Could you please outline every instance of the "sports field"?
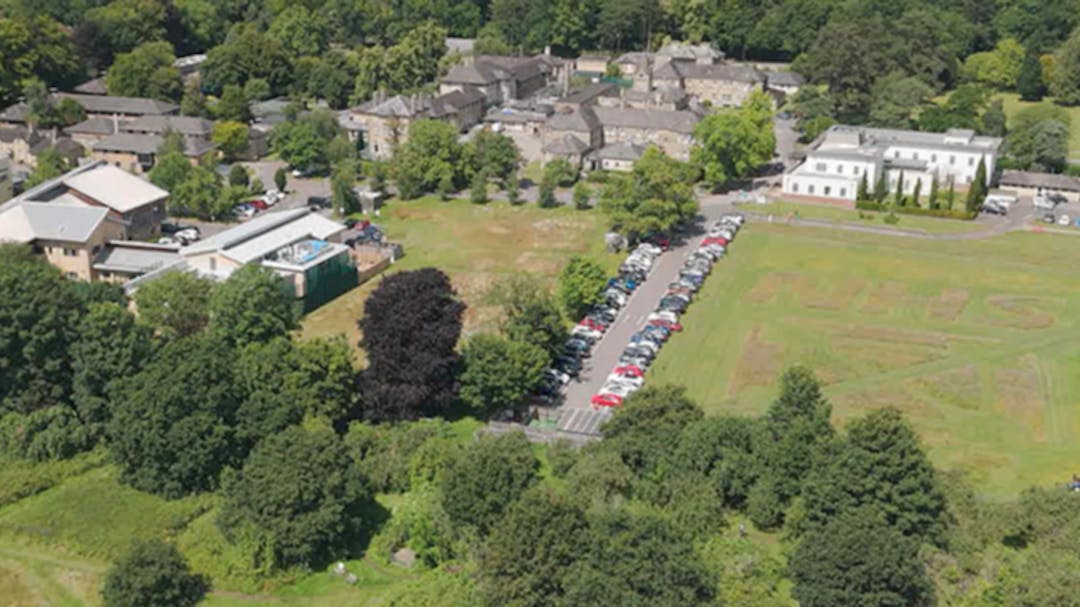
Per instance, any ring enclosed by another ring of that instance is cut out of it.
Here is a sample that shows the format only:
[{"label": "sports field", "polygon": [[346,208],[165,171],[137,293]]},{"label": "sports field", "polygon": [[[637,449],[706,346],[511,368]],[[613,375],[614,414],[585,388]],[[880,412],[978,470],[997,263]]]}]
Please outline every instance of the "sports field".
[{"label": "sports field", "polygon": [[1080,322],[1080,238],[1020,232],[981,241],[932,241],[755,223],[742,232],[731,256],[719,264],[684,320],[687,329],[666,347],[652,370],[654,380],[684,383],[709,412],[760,413],[774,395],[776,375],[786,366],[800,362],[812,367],[827,384],[827,392],[841,421],[876,407],[893,404],[907,413],[939,467],[966,470],[987,494],[1006,497],[1031,484],[1062,483],[1080,468]]}]

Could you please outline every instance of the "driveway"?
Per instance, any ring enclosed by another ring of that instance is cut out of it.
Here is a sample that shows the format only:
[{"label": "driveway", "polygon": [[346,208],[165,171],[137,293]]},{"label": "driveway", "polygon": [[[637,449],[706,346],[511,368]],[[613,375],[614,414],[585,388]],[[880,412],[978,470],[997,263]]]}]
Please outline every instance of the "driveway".
[{"label": "driveway", "polygon": [[[676,279],[686,257],[696,248],[702,237],[702,227],[711,221],[718,218],[730,209],[715,206],[702,209],[700,220],[693,230],[668,251],[659,256],[646,280],[632,295],[616,319],[593,349],[592,357],[588,359],[579,379],[570,383],[565,392],[562,408],[564,417],[572,409],[591,409],[591,399],[600,389],[611,372],[617,365],[623,350],[627,347],[630,337],[644,326],[647,316],[653,312],[666,290],[669,283]],[[686,331],[692,331],[694,327],[686,327]]]}]

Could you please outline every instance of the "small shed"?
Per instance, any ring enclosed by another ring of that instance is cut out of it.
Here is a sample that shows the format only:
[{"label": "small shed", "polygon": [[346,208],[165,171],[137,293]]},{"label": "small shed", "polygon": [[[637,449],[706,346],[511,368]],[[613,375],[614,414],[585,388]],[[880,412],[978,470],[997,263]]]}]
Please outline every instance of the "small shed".
[{"label": "small shed", "polygon": [[397,565],[403,568],[410,569],[414,566],[416,559],[416,555],[414,551],[406,547],[404,547],[395,552],[392,557],[392,562]]}]

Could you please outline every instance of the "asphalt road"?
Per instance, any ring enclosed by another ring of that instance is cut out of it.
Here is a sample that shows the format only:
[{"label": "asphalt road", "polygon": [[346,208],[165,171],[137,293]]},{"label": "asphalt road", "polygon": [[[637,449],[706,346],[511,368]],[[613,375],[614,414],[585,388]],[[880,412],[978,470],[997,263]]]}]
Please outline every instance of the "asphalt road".
[{"label": "asphalt road", "polygon": [[[612,370],[617,366],[619,358],[629,342],[630,337],[644,326],[647,316],[653,312],[666,290],[668,284],[676,278],[688,254],[696,248],[703,236],[704,226],[729,211],[730,207],[713,206],[702,208],[701,220],[693,230],[668,251],[660,255],[644,283],[633,293],[613,324],[594,347],[592,357],[588,359],[579,379],[571,382],[564,393],[563,408],[591,408],[590,400],[599,390]],[[693,327],[686,327],[686,331],[692,331]]]}]

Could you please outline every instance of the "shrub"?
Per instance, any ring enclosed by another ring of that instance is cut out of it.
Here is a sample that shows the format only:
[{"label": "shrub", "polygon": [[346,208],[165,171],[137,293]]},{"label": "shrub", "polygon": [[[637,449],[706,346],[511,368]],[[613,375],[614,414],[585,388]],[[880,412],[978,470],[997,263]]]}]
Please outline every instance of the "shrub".
[{"label": "shrub", "polygon": [[937,209],[932,209],[912,206],[896,207],[890,207],[889,205],[870,201],[857,201],[856,208],[861,211],[867,211],[886,212],[913,215],[965,220],[969,220],[974,219],[977,215],[977,211],[969,212],[965,210]]}]

